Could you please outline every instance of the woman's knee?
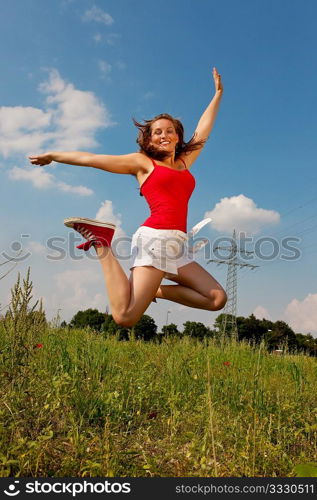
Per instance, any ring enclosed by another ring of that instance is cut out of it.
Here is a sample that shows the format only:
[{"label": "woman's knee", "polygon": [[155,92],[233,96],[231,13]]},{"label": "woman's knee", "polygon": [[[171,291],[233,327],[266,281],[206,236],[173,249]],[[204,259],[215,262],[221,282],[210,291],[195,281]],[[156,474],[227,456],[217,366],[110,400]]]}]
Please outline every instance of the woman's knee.
[{"label": "woman's knee", "polygon": [[133,327],[138,321],[141,318],[134,316],[136,315],[130,315],[126,313],[116,314],[115,313],[112,315],[114,320],[117,325],[122,327],[129,328]]},{"label": "woman's knee", "polygon": [[219,310],[223,309],[227,301],[227,296],[226,292],[222,289],[223,290],[217,290],[211,302],[211,310]]}]

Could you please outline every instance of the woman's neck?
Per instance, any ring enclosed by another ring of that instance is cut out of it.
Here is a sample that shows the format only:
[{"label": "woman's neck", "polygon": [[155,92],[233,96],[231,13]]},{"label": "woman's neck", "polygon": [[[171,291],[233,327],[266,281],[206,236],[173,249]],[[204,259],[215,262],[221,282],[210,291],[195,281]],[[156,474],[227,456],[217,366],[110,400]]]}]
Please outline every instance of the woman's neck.
[{"label": "woman's neck", "polygon": [[175,154],[174,152],[171,156],[167,156],[164,160],[161,161],[165,162],[163,163],[171,167],[174,167],[175,163]]}]

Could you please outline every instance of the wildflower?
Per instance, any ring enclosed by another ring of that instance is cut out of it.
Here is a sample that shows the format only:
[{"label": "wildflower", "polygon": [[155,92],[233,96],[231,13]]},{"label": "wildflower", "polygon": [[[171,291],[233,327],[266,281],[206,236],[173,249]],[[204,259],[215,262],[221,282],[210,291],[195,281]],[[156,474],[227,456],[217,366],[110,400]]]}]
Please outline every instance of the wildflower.
[{"label": "wildflower", "polygon": [[154,411],[150,413],[147,418],[150,419],[155,419],[157,417],[158,413],[158,411]]},{"label": "wildflower", "polygon": [[41,343],[39,343],[35,345],[34,348],[38,348],[39,349],[43,347],[43,344]]},{"label": "wildflower", "polygon": [[222,363],[224,364],[222,365],[226,366],[230,366],[232,364],[228,361],[226,361]]}]

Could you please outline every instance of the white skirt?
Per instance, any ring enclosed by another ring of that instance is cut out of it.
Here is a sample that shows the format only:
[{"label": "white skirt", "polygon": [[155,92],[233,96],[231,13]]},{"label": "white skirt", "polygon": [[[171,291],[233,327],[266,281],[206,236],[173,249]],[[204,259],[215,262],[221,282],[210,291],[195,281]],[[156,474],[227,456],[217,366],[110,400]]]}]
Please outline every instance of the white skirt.
[{"label": "white skirt", "polygon": [[188,239],[193,236],[206,224],[212,220],[208,218],[199,223],[188,233],[178,230],[167,230],[157,229],[146,226],[140,226],[133,236],[131,244],[131,253],[133,261],[130,269],[140,266],[152,266],[165,272],[171,274],[178,274],[178,268],[182,267],[194,261],[193,254],[200,248],[206,244],[209,240],[202,240],[194,248],[188,247]]}]

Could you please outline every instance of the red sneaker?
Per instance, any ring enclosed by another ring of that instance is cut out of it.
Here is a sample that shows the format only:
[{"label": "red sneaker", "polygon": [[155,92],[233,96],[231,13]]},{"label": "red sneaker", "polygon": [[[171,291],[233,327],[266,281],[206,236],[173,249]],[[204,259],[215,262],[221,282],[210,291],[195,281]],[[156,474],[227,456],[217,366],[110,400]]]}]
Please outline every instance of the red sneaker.
[{"label": "red sneaker", "polygon": [[64,219],[64,224],[68,227],[72,228],[79,232],[87,241],[77,246],[76,248],[85,250],[86,251],[93,245],[96,247],[110,247],[113,236],[116,227],[113,223],[108,223],[87,218],[75,217],[72,217]]}]

